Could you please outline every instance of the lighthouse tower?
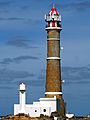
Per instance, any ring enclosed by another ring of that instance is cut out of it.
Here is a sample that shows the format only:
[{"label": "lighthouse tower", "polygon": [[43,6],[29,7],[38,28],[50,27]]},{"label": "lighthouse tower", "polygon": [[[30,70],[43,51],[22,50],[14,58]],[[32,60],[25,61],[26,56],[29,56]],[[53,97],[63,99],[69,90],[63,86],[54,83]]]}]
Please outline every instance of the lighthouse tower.
[{"label": "lighthouse tower", "polygon": [[20,111],[18,112],[23,113],[25,112],[26,97],[25,94],[26,91],[25,84],[21,83],[23,84],[20,84],[19,88],[20,94]]},{"label": "lighthouse tower", "polygon": [[62,85],[61,74],[61,70],[60,59],[61,61],[60,54],[60,31],[62,30],[61,23],[61,16],[58,11],[57,11],[55,7],[53,7],[49,13],[47,14],[49,15],[45,15],[45,20],[47,23],[46,27],[47,35],[47,61],[46,76],[46,90],[45,95],[47,98],[51,98],[55,96],[56,96],[58,103],[57,107],[57,111],[60,111],[61,115],[64,115],[65,113],[65,107],[62,95]]}]

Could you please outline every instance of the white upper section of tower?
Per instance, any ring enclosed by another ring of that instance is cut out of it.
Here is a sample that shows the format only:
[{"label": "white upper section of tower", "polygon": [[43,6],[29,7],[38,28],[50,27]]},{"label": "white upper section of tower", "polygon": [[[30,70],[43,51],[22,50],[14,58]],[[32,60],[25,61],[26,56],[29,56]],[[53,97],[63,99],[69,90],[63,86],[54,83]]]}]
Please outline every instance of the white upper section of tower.
[{"label": "white upper section of tower", "polygon": [[61,15],[59,15],[59,13],[54,6],[49,13],[48,15],[45,15],[45,19],[47,22],[50,21],[57,21],[61,22]]},{"label": "white upper section of tower", "polygon": [[47,14],[49,15],[45,15],[45,21],[47,22],[46,29],[47,30],[51,29],[55,29],[62,30],[61,23],[61,15],[59,15],[59,13],[54,6],[53,7],[49,13]]},{"label": "white upper section of tower", "polygon": [[49,13],[49,15],[55,14],[53,15],[59,15],[59,14],[55,7],[53,7]]},{"label": "white upper section of tower", "polygon": [[22,91],[22,90],[26,90],[25,84],[21,83],[19,86],[19,90]]}]

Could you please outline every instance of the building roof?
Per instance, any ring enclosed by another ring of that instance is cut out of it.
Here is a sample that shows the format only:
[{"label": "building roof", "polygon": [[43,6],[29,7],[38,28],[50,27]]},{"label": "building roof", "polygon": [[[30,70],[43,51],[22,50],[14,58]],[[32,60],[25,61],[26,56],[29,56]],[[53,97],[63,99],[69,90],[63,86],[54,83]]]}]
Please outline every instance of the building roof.
[{"label": "building roof", "polygon": [[53,15],[59,15],[59,13],[54,6],[49,13],[49,15],[55,14]]}]

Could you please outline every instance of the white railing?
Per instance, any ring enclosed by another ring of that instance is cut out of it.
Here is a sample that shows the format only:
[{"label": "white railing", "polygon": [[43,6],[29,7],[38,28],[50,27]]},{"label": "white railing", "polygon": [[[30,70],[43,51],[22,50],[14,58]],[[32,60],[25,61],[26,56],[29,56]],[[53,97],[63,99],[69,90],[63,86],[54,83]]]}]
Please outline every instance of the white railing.
[{"label": "white railing", "polygon": [[45,15],[45,20],[48,21],[54,21],[52,20],[57,21],[61,21],[61,16],[53,15]]}]

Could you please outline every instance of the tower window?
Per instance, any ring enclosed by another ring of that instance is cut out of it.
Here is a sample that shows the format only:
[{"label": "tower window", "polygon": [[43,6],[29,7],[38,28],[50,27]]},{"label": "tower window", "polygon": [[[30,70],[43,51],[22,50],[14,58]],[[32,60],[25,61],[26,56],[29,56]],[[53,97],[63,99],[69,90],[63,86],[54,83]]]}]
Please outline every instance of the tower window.
[{"label": "tower window", "polygon": [[37,112],[37,110],[34,111]]},{"label": "tower window", "polygon": [[46,112],[46,109],[43,109],[43,112]]}]

